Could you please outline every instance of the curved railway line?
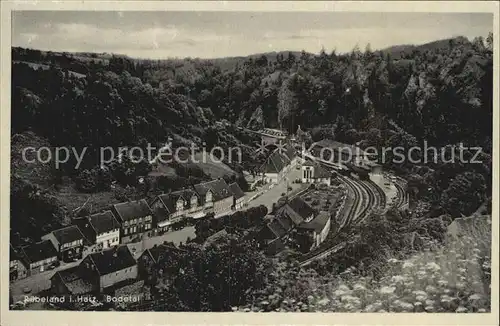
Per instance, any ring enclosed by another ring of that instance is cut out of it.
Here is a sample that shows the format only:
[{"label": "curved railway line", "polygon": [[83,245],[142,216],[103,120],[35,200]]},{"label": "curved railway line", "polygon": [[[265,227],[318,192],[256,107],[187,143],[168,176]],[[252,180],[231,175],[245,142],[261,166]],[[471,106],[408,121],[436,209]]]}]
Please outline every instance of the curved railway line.
[{"label": "curved railway line", "polygon": [[400,208],[407,204],[409,201],[409,194],[404,190],[404,186],[402,185],[400,181],[398,182],[394,182],[394,184],[397,190],[397,200],[395,203],[396,207]]},{"label": "curved railway line", "polygon": [[[339,230],[352,226],[361,222],[368,217],[374,208],[378,208],[385,209],[386,203],[386,195],[380,187],[370,180],[366,181],[339,175],[339,178],[353,194],[353,201],[349,208],[350,209],[344,208],[344,217],[340,223]],[[316,260],[323,258],[340,250],[345,247],[345,243],[336,243],[332,241],[331,245],[322,248],[316,251],[313,251],[303,257],[299,265],[304,266]]]}]

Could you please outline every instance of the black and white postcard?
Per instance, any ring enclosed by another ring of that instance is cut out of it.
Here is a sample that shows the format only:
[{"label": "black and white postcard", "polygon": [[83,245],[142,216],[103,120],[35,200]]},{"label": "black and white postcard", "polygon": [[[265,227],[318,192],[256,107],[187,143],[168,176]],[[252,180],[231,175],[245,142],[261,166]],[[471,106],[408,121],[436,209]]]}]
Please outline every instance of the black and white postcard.
[{"label": "black and white postcard", "polygon": [[388,324],[496,324],[498,313],[498,3],[490,2],[357,2],[70,2],[22,3],[2,2],[2,324],[8,326],[55,322],[185,324],[347,324],[352,322]]}]

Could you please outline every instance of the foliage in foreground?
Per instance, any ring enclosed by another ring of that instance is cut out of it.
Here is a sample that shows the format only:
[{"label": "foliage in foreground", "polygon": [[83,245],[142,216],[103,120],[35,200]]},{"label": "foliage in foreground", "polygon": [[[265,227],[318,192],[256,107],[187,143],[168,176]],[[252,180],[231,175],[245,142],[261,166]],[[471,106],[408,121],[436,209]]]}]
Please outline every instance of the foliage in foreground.
[{"label": "foliage in foreground", "polygon": [[378,278],[369,275],[361,276],[360,270],[350,269],[337,276],[328,275],[322,276],[313,270],[301,270],[292,263],[281,262],[273,275],[276,281],[273,285],[258,293],[251,304],[239,307],[234,307],[232,311],[274,311],[291,312],[295,311],[312,312],[318,311],[323,312],[489,312],[491,308],[490,294],[491,274],[491,243],[489,235],[490,229],[484,228],[474,236],[466,235],[461,238],[449,238],[444,245],[431,244],[427,249],[404,260],[391,258],[386,261],[386,270],[383,276]]}]

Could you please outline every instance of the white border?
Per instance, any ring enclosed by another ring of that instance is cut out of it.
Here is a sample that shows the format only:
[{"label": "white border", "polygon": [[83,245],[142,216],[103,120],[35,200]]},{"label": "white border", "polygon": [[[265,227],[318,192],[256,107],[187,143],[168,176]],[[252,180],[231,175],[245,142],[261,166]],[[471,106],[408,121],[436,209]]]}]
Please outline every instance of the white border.
[{"label": "white border", "polygon": [[[10,145],[10,84],[11,62],[11,10],[96,10],[119,11],[307,11],[406,12],[490,12],[494,14],[494,89],[498,91],[499,79],[499,3],[491,1],[392,1],[347,2],[271,1],[266,2],[218,1],[178,1],[124,1],[120,2],[102,1],[60,1],[54,2],[42,1],[10,2],[2,1],[1,6],[1,59],[2,63],[0,96],[2,107],[0,111],[0,145],[1,150],[0,171],[1,189],[0,194],[1,224],[1,262],[6,261],[8,257]],[[373,314],[337,313],[333,314],[319,313],[173,313],[161,312],[151,313],[124,312],[84,312],[8,311],[9,279],[8,264],[1,264],[1,325],[9,326],[14,325],[120,325],[211,324],[215,325],[230,324],[276,325],[281,324],[324,324],[439,325],[498,325],[498,306],[492,305],[492,314]],[[498,302],[498,263],[499,163],[498,159],[499,151],[499,103],[498,92],[494,93],[494,113],[493,208],[492,298],[491,303]]]}]

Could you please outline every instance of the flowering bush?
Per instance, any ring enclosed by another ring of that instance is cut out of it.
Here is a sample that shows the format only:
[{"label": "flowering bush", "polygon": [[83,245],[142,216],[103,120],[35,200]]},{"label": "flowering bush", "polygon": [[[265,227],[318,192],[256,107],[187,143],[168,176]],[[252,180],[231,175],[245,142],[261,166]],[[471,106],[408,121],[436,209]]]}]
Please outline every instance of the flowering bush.
[{"label": "flowering bush", "polygon": [[[289,276],[296,282],[293,286],[281,278],[282,287],[274,288],[274,293],[266,297],[256,298],[252,305],[232,309],[236,311],[285,311],[358,312],[490,312],[490,281],[491,261],[489,254],[475,238],[465,237],[459,240],[454,240],[441,247],[435,245],[405,260],[391,258],[386,262],[387,270],[381,278],[359,276],[351,269],[332,279],[332,276],[323,277],[311,270],[307,271],[292,272],[292,268],[281,276]],[[282,270],[288,268],[283,265]]]}]

